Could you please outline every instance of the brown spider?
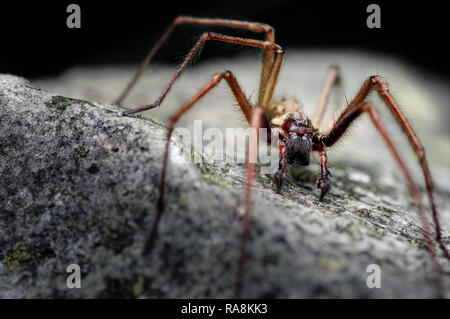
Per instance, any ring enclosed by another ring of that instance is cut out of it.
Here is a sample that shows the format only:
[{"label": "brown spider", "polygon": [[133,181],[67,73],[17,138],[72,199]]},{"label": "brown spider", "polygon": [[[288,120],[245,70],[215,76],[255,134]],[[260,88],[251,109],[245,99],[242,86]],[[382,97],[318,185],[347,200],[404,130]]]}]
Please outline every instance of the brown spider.
[{"label": "brown spider", "polygon": [[[282,63],[283,49],[275,43],[273,27],[264,23],[178,16],[152,49],[133,78],[115,103],[119,104],[125,98],[153,57],[172,32],[176,26],[183,24],[194,24],[245,29],[257,33],[265,33],[265,41],[231,36],[208,32],[202,35],[162,93],[154,103],[122,113],[127,115],[152,109],[160,105],[177,79],[206,41],[218,41],[239,44],[263,49],[264,57],[257,105],[252,106],[240,87],[231,71],[224,71],[214,74],[212,78],[195,96],[170,118],[160,184],[160,191],[157,205],[158,211],[148,240],[149,248],[153,243],[164,207],[164,191],[170,138],[175,125],[182,115],[222,80],[225,79],[232,91],[246,119],[253,129],[267,128],[270,136],[270,130],[277,130],[279,134],[279,148],[280,156],[279,167],[275,175],[276,189],[279,193],[285,177],[287,164],[309,165],[311,151],[319,152],[321,162],[320,177],[316,186],[321,189],[320,202],[331,188],[330,173],[327,167],[327,159],[326,148],[335,144],[343,135],[349,127],[360,115],[367,113],[392,153],[406,179],[409,190],[417,206],[422,225],[422,232],[435,274],[436,287],[439,296],[443,297],[440,265],[437,260],[429,224],[424,209],[420,191],[378,115],[376,108],[369,102],[365,101],[367,96],[375,90],[391,111],[407,136],[416,154],[422,168],[432,212],[436,235],[436,241],[447,259],[450,260],[449,254],[441,239],[441,233],[436,206],[434,201],[432,181],[423,147],[389,90],[388,84],[378,75],[370,76],[364,83],[355,97],[348,103],[341,107],[322,129],[320,125],[330,91],[339,78],[339,71],[337,67],[331,67],[328,73],[314,114],[310,120],[302,111],[301,107],[293,101],[272,102],[272,98]],[[251,192],[257,153],[258,137],[256,133],[250,137],[245,185],[243,226],[244,226],[236,284],[236,292],[240,296],[245,260],[245,247],[249,234],[251,207]]]}]

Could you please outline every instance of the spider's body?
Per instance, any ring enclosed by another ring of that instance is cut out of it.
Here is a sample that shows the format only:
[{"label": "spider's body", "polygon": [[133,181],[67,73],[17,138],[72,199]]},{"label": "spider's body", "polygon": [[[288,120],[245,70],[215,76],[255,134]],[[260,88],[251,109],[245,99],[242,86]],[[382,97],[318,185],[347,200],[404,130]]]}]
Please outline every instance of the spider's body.
[{"label": "spider's body", "polygon": [[274,102],[269,110],[265,115],[268,119],[273,129],[277,129],[280,134],[280,139],[286,144],[287,160],[288,164],[309,165],[310,157],[312,146],[311,138],[315,130],[312,126],[311,122],[307,116],[303,113],[300,105],[294,99],[282,99],[284,100]]},{"label": "spider's body", "polygon": [[297,114],[290,114],[283,124],[282,142],[286,143],[286,155],[288,164],[309,165],[311,151],[313,147],[312,142],[312,135],[314,131],[311,125],[308,125],[310,120],[303,118],[301,113]]},{"label": "spider's body", "polygon": [[[283,58],[283,49],[275,43],[275,33],[272,27],[264,23],[217,19],[208,19],[181,16],[176,19],[150,52],[139,70],[118,99],[117,104],[126,96],[152,58],[177,25],[192,24],[237,28],[265,34],[265,41],[230,36],[209,32],[203,34],[188,55],[168,85],[154,103],[123,113],[127,115],[151,109],[160,105],[179,76],[204,44],[208,41],[217,41],[261,48],[264,53],[264,57],[257,104],[252,104],[246,97],[232,72],[227,70],[214,74],[209,82],[205,84],[195,96],[184,105],[170,118],[159,193],[158,210],[150,235],[149,244],[153,244],[164,207],[165,176],[167,167],[170,138],[175,125],[182,115],[206,94],[223,80],[227,82],[246,119],[251,127],[256,129],[265,128],[278,131],[280,137],[278,142],[280,157],[278,169],[275,174],[276,190],[280,193],[288,164],[301,165],[309,165],[311,152],[319,152],[321,167],[317,185],[321,190],[319,201],[323,200],[331,185],[327,163],[326,149],[334,145],[361,114],[368,114],[370,118],[397,162],[406,180],[410,192],[416,204],[422,224],[423,234],[436,276],[436,284],[439,294],[443,296],[440,275],[441,269],[437,261],[429,223],[423,207],[421,192],[414,180],[379,116],[376,108],[365,99],[371,92],[376,91],[381,99],[391,111],[397,121],[407,136],[422,168],[435,226],[436,241],[446,258],[450,260],[449,254],[441,239],[439,220],[434,198],[431,177],[423,146],[390,92],[388,83],[378,75],[368,77],[354,98],[340,108],[324,127],[320,125],[330,92],[339,79],[339,68],[331,67],[326,77],[318,103],[311,119],[306,116],[297,102],[291,99],[286,99],[274,102],[272,100]],[[251,192],[256,159],[258,140],[257,136],[250,136],[244,199],[244,230],[241,245],[241,256],[238,263],[237,292],[240,293],[244,273],[245,245],[249,235],[251,204]]]},{"label": "spider's body", "polygon": [[[300,104],[291,98],[273,102],[264,115],[264,120],[270,123],[271,129],[279,132],[280,155],[281,155],[279,171],[275,175],[275,180],[277,187],[277,192],[280,192],[283,181],[285,177],[285,164],[305,166],[309,165],[312,151],[320,151],[322,148],[319,141],[320,137],[319,130],[314,127],[311,120],[304,113]],[[318,182],[318,186],[322,188],[322,192],[320,198],[321,201],[331,187],[331,183],[328,178],[329,174],[328,169],[325,174]]]}]

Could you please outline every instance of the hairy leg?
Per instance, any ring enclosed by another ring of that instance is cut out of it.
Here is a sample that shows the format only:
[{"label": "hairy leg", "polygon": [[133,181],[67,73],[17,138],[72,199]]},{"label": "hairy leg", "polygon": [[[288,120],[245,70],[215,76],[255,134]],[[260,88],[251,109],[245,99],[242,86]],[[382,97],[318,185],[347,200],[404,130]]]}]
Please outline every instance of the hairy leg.
[{"label": "hairy leg", "polygon": [[321,176],[317,182],[317,187],[321,189],[321,193],[319,199],[319,201],[323,201],[324,196],[327,194],[330,189],[332,185],[331,180],[327,177],[331,176],[331,174],[327,167],[327,155],[325,149],[319,145],[318,150],[321,161],[321,170],[320,172]]},{"label": "hairy leg", "polygon": [[260,48],[266,51],[274,51],[276,56],[267,82],[268,86],[263,95],[263,106],[269,105],[271,100],[278,76],[281,65],[283,54],[281,47],[272,42],[228,36],[215,33],[204,33],[194,47],[190,52],[180,67],[171,80],[168,85],[154,103],[142,107],[137,109],[124,112],[123,115],[128,115],[148,110],[156,107],[160,105],[170,90],[172,86],[192,59],[203,45],[207,41],[211,40],[232,43]]},{"label": "hairy leg", "polygon": [[213,88],[219,84],[222,79],[225,79],[229,85],[241,109],[252,128],[256,129],[256,134],[251,135],[249,144],[250,148],[248,153],[246,178],[245,195],[243,204],[244,208],[243,225],[243,235],[241,245],[241,253],[238,264],[237,276],[235,289],[238,296],[241,294],[245,260],[245,247],[248,240],[250,227],[251,199],[251,192],[257,153],[259,128],[267,128],[270,132],[270,127],[261,107],[252,107],[239,86],[233,74],[229,71],[224,71],[214,75],[210,81],[187,103],[175,114],[171,118],[169,123],[161,176],[159,188],[159,196],[157,204],[157,215],[153,224],[145,250],[148,252],[152,247],[155,239],[158,227],[164,208],[165,177],[167,168],[170,139],[175,125],[184,113],[185,113],[199,100]]},{"label": "hairy leg", "polygon": [[326,76],[320,96],[313,115],[311,120],[314,127],[319,128],[323,117],[323,114],[327,105],[328,99],[333,86],[339,82],[339,68],[336,66],[331,66]]},{"label": "hairy leg", "polygon": [[252,109],[252,115],[250,123],[250,126],[252,130],[249,141],[249,147],[246,166],[246,175],[244,199],[243,231],[239,261],[236,282],[235,292],[237,297],[242,297],[242,287],[246,254],[246,246],[250,233],[251,202],[252,188],[254,176],[254,172],[257,161],[259,134],[259,129],[264,127],[265,121],[264,109],[257,106]]},{"label": "hairy leg", "polygon": [[164,207],[165,178],[166,174],[170,141],[173,131],[175,125],[184,113],[185,113],[199,100],[213,88],[219,84],[222,79],[225,79],[229,85],[238,103],[246,118],[249,120],[251,119],[251,113],[252,109],[250,104],[238,84],[233,74],[229,71],[224,71],[213,75],[212,79],[187,103],[176,113],[170,118],[169,123],[162,170],[159,188],[159,196],[157,204],[157,215],[153,224],[147,244],[149,248],[153,243]]},{"label": "hairy leg", "polygon": [[394,145],[381,120],[375,107],[369,102],[363,102],[359,104],[350,106],[347,111],[342,114],[331,131],[326,135],[318,136],[318,142],[322,143],[326,146],[332,146],[331,141],[335,142],[361,114],[366,112],[369,114],[372,121],[384,140],[394,157],[407,181],[409,191],[418,208],[419,215],[422,225],[422,232],[426,245],[427,250],[431,260],[433,269],[436,275],[436,285],[439,297],[443,297],[441,273],[441,268],[437,260],[431,235],[430,226],[425,213],[420,192],[398,150]]},{"label": "hairy leg", "polygon": [[[389,108],[407,136],[414,150],[422,170],[426,185],[429,200],[432,211],[432,215],[435,227],[436,239],[442,251],[450,262],[450,256],[448,251],[442,241],[441,229],[436,206],[434,199],[432,181],[426,157],[424,148],[390,92],[388,83],[379,76],[371,76],[365,82],[355,97],[351,102],[340,109],[334,117],[329,122],[321,134],[327,138],[320,138],[325,146],[331,146],[340,138],[350,123],[343,120],[352,110],[360,105],[373,90],[376,90],[379,95]],[[336,124],[341,122],[341,126]]]},{"label": "hairy leg", "polygon": [[279,148],[280,158],[279,163],[279,167],[277,171],[274,176],[275,181],[276,185],[276,189],[277,193],[280,193],[281,189],[281,187],[286,177],[287,161],[287,154],[286,143],[281,139],[280,138],[278,144]]},{"label": "hairy leg", "polygon": [[[176,27],[183,24],[191,24],[209,26],[220,26],[247,30],[258,33],[265,33],[265,41],[271,42],[275,42],[275,33],[274,28],[269,25],[263,23],[221,19],[214,19],[183,16],[179,16],[174,20],[166,31],[151,50],[144,60],[132,79],[114,103],[119,105],[128,94],[142,74],[145,69],[153,58],[164,42],[165,42]],[[274,52],[267,49],[264,53],[264,59],[261,76],[260,83],[259,103],[261,103],[263,92],[265,92],[268,79],[271,72],[274,59]]]}]

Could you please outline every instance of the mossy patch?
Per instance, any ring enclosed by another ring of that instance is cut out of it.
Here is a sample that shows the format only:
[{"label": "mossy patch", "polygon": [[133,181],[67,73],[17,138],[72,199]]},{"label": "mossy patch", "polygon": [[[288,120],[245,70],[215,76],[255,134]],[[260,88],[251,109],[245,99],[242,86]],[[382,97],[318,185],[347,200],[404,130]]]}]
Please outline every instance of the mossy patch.
[{"label": "mossy patch", "polygon": [[105,278],[105,287],[99,294],[98,298],[136,298],[140,296],[144,292],[146,288],[146,279],[141,275],[136,276],[138,277],[132,276],[135,278]]},{"label": "mossy patch", "polygon": [[67,106],[75,104],[87,104],[95,107],[95,105],[90,102],[78,99],[70,98],[62,96],[53,96],[50,101],[45,103],[46,106],[50,108],[55,109],[57,113],[61,113],[65,111],[67,107]]},{"label": "mossy patch", "polygon": [[189,204],[188,203],[188,195],[187,197],[186,193],[181,193],[179,196],[179,200],[180,204],[185,205]]},{"label": "mossy patch", "polygon": [[423,240],[412,239],[410,242],[412,246],[413,246],[420,249],[425,248],[425,244]]},{"label": "mossy patch", "polygon": [[47,106],[55,109],[59,112],[64,112],[67,107],[67,105],[71,104],[71,100],[68,98],[61,96],[53,96],[50,102],[46,103]]},{"label": "mossy patch", "polygon": [[380,269],[381,267],[382,271],[386,271],[392,274],[396,274],[401,273],[401,269],[396,266],[395,264],[388,260],[382,260],[380,263]]},{"label": "mossy patch", "polygon": [[229,183],[222,178],[216,175],[211,174],[207,173],[202,175],[204,176],[204,178],[213,182],[221,186],[229,189],[233,187],[232,184]]},{"label": "mossy patch", "polygon": [[27,251],[27,248],[24,243],[20,242],[17,242],[14,247],[14,249],[3,258],[2,262],[8,266],[10,270],[15,270],[22,267],[26,266],[28,262],[32,259],[32,255]]},{"label": "mossy patch", "polygon": [[228,189],[233,188],[233,185],[227,181],[222,177],[218,175],[210,173],[212,170],[211,171],[210,166],[208,163],[202,162],[202,166],[201,164],[199,168],[204,178],[217,184],[223,187]]},{"label": "mossy patch", "polygon": [[192,162],[196,163],[198,162],[203,163],[204,161],[202,155],[197,152],[192,148],[191,149],[191,158]]},{"label": "mossy patch", "polygon": [[73,156],[75,159],[85,158],[88,155],[89,151],[88,149],[84,149],[86,148],[79,146],[81,147],[77,147],[74,151]]},{"label": "mossy patch", "polygon": [[138,118],[144,120],[153,124],[160,128],[165,129],[167,129],[168,128],[161,123],[156,121],[149,117],[145,116],[142,114],[138,114],[134,116],[136,117],[134,118]]},{"label": "mossy patch", "polygon": [[392,214],[397,213],[396,211],[383,206],[378,206],[376,207],[380,212]]},{"label": "mossy patch", "polygon": [[318,261],[318,263],[319,267],[326,271],[333,272],[339,271],[345,267],[344,263],[331,257],[322,255],[323,256],[319,256]]},{"label": "mossy patch", "polygon": [[137,297],[142,294],[142,293],[144,290],[144,285],[145,281],[143,276],[139,275],[141,276],[138,276],[137,280],[134,284],[132,288],[134,296]]},{"label": "mossy patch", "polygon": [[367,235],[377,238],[381,238],[385,235],[385,231],[383,229],[377,228],[367,228],[366,231]]},{"label": "mossy patch", "polygon": [[349,228],[350,232],[354,233],[357,234],[355,233],[360,233],[360,228],[356,223],[352,223]]}]

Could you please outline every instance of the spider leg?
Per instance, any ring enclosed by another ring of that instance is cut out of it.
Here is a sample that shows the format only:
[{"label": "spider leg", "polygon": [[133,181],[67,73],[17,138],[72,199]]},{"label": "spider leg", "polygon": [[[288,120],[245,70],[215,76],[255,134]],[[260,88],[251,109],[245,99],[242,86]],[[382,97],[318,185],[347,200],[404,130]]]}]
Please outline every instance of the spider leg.
[{"label": "spider leg", "polygon": [[[226,80],[232,91],[247,120],[250,124],[252,128],[256,128],[256,132],[259,133],[259,128],[267,128],[270,136],[270,126],[268,121],[265,116],[261,107],[257,107],[253,108],[245,96],[233,74],[229,71],[225,71],[214,74],[211,80],[187,103],[178,110],[170,119],[167,133],[167,137],[159,188],[159,196],[157,204],[157,214],[155,219],[144,251],[148,252],[152,248],[156,235],[159,223],[164,210],[165,179],[168,161],[168,156],[171,136],[175,125],[184,113],[185,113],[198,101],[213,88],[219,84],[223,78]],[[236,286],[236,293],[239,295],[241,291],[245,260],[245,246],[249,235],[251,204],[251,190],[254,173],[254,168],[256,164],[256,160],[258,141],[258,135],[253,133],[250,137],[249,148],[250,146],[247,162],[246,184],[245,188],[244,207],[244,215],[243,222],[244,230],[241,245],[241,254],[239,259]]]},{"label": "spider leg", "polygon": [[321,173],[320,171],[321,176],[318,180],[317,183],[317,187],[321,189],[321,193],[319,199],[319,201],[323,201],[324,196],[327,194],[330,189],[332,185],[331,180],[327,177],[331,176],[331,174],[327,167],[327,156],[325,148],[319,145],[318,147],[318,151],[320,156],[321,162]]},{"label": "spider leg", "polygon": [[279,167],[277,171],[274,176],[276,184],[276,189],[277,193],[280,193],[281,189],[281,187],[286,177],[287,159],[287,153],[286,144],[284,140],[280,138],[278,142],[279,146],[280,159],[279,162]]},{"label": "spider leg", "polygon": [[369,102],[363,102],[356,105],[352,105],[353,101],[347,110],[342,114],[332,130],[326,135],[318,136],[317,141],[325,146],[331,146],[348,128],[353,122],[357,118],[362,114],[366,112],[369,114],[372,121],[384,140],[397,162],[401,170],[407,181],[409,190],[413,199],[418,207],[419,215],[422,225],[422,231],[428,253],[430,257],[435,274],[436,285],[439,297],[443,297],[441,273],[441,268],[437,260],[431,236],[430,226],[425,213],[419,188],[413,179],[406,165],[381,121],[375,107]]},{"label": "spider leg", "polygon": [[222,79],[225,79],[229,85],[248,122],[251,120],[251,106],[240,87],[236,79],[230,71],[224,71],[219,73],[214,74],[210,81],[187,103],[182,107],[170,118],[168,127],[166,143],[159,189],[159,196],[157,204],[158,212],[151,230],[148,243],[151,245],[155,237],[160,219],[164,209],[164,202],[165,180],[170,142],[174,127],[183,114],[186,112],[199,100],[213,88],[219,84]]},{"label": "spider leg", "polygon": [[228,36],[210,32],[202,35],[197,43],[190,52],[180,67],[171,80],[168,85],[154,103],[144,106],[140,108],[124,112],[123,115],[128,115],[148,110],[160,105],[168,93],[172,86],[195,55],[204,44],[206,41],[211,40],[232,43],[260,48],[266,51],[275,51],[275,59],[267,81],[267,87],[264,91],[261,105],[265,106],[269,106],[271,101],[281,66],[283,56],[283,52],[280,46],[272,42]]},{"label": "spider leg", "polygon": [[327,105],[328,98],[333,86],[339,82],[339,68],[336,66],[331,66],[326,76],[318,102],[311,120],[314,127],[319,127],[322,120],[323,114]]},{"label": "spider leg", "polygon": [[246,256],[246,246],[250,233],[251,202],[252,187],[254,176],[254,172],[257,161],[259,134],[259,129],[265,127],[265,121],[264,108],[257,106],[252,109],[252,115],[250,123],[251,131],[249,142],[249,147],[246,166],[246,174],[245,187],[244,202],[243,231],[240,254],[236,282],[236,296],[241,297],[242,291],[242,286]]},{"label": "spider leg", "polygon": [[[331,66],[328,71],[324,82],[320,96],[313,115],[311,120],[313,127],[320,127],[324,112],[327,105],[328,99],[332,89],[335,85],[339,83],[340,77],[340,72],[338,66]],[[321,145],[317,145],[314,150],[319,152],[320,157],[321,161],[321,170],[320,172],[321,176],[317,182],[317,187],[321,189],[321,193],[318,201],[323,201],[324,197],[329,191],[332,185],[331,180],[327,177],[331,176],[331,174],[327,167],[327,155],[325,149]]]},{"label": "spider leg", "polygon": [[[183,24],[191,24],[209,26],[220,26],[241,29],[245,29],[257,33],[265,32],[265,41],[271,42],[275,42],[275,33],[274,28],[267,24],[256,22],[251,22],[234,20],[216,19],[201,18],[185,16],[178,16],[170,25],[166,31],[156,43],[148,54],[131,80],[115,102],[115,104],[119,104],[123,101],[140,77],[145,69],[163,44],[168,38],[176,27]],[[259,102],[262,103],[262,96],[265,91],[274,60],[274,52],[269,50],[264,50],[264,59],[260,82]]]},{"label": "spider leg", "polygon": [[438,214],[434,199],[432,182],[424,148],[390,92],[388,83],[379,76],[370,76],[365,82],[360,90],[355,97],[349,104],[342,107],[330,121],[324,131],[327,137],[323,142],[325,146],[333,145],[347,128],[350,122],[341,121],[341,125],[336,125],[354,108],[358,107],[375,88],[379,95],[393,113],[397,121],[407,136],[415,152],[422,169],[427,189],[428,196],[432,211],[432,215],[435,227],[436,239],[446,258],[450,261],[450,255],[442,240],[440,222],[439,224]]}]

